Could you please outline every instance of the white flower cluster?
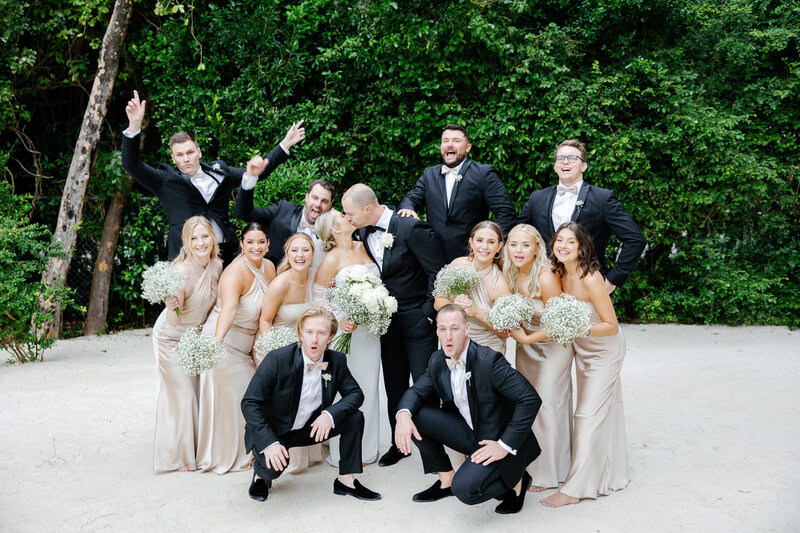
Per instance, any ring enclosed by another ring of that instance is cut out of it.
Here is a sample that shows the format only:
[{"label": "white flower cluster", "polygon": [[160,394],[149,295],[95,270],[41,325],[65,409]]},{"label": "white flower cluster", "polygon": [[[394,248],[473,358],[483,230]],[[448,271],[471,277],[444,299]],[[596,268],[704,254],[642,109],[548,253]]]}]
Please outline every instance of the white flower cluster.
[{"label": "white flower cluster", "polygon": [[480,282],[480,278],[475,270],[468,266],[457,266],[459,267],[446,266],[440,270],[437,274],[435,282],[433,296],[441,296],[452,299],[461,294],[465,295],[477,287]]},{"label": "white flower cluster", "polygon": [[161,261],[148,268],[143,274],[142,289],[141,297],[153,304],[162,302],[169,296],[176,295],[184,286],[186,279],[186,272],[181,270],[171,262]]},{"label": "white flower cluster", "polygon": [[548,300],[541,318],[541,326],[545,333],[551,338],[565,347],[576,338],[586,335],[590,330],[589,306],[585,303],[568,294],[562,294]]},{"label": "white flower cluster", "polygon": [[276,349],[284,347],[291,344],[297,343],[298,338],[295,330],[290,327],[273,327],[265,334],[259,336],[254,345],[254,350],[260,354],[267,354]]},{"label": "white flower cluster", "polygon": [[216,341],[213,336],[199,332],[194,328],[190,328],[183,335],[178,343],[177,350],[178,359],[186,374],[193,376],[211,370],[219,365],[227,359],[227,350],[222,344]]},{"label": "white flower cluster", "polygon": [[341,313],[351,321],[366,329],[372,335],[378,337],[384,334],[389,327],[391,316],[397,309],[397,300],[390,295],[378,276],[369,271],[365,266],[358,265],[347,270],[341,283],[337,281],[337,285],[327,290],[326,297],[328,304],[333,311]]},{"label": "white flower cluster", "polygon": [[487,318],[496,330],[510,330],[518,328],[523,322],[528,322],[532,319],[534,312],[534,308],[528,299],[518,294],[513,294],[498,298],[487,314]]}]

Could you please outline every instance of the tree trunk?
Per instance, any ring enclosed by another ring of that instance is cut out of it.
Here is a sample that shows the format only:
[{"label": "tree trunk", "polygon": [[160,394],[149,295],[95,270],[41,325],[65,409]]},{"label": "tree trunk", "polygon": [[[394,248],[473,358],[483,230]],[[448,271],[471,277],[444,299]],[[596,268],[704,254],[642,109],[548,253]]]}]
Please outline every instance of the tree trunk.
[{"label": "tree trunk", "polygon": [[87,314],[84,326],[85,335],[93,335],[99,333],[105,333],[108,308],[108,298],[115,254],[125,206],[130,196],[133,181],[128,177],[124,189],[114,193],[105,219],[93,276]]},{"label": "tree trunk", "polygon": [[[97,70],[64,189],[55,231],[53,236],[68,253],[66,259],[51,259],[41,278],[45,283],[63,285],[71,262],[72,252],[77,236],[77,228],[81,221],[85,193],[87,186],[92,156],[98,144],[103,123],[119,64],[119,55],[130,18],[131,10],[131,0],[115,0],[111,19],[104,37],[100,53]],[[47,337],[58,336],[61,326],[61,303],[48,300],[39,300],[40,312],[49,316],[39,333],[44,333]]]}]

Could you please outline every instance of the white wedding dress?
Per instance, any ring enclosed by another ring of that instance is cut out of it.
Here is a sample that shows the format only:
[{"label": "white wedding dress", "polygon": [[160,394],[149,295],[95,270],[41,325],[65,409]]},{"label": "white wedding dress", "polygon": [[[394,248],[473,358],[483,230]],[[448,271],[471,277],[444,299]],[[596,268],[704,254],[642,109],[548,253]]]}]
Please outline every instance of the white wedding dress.
[{"label": "white wedding dress", "polygon": [[[380,338],[369,335],[365,328],[359,327],[352,333],[350,353],[347,357],[348,368],[364,393],[364,404],[360,407],[365,419],[365,424],[362,442],[362,463],[373,463],[378,459],[380,422],[379,401],[379,379],[381,364],[381,355]],[[329,440],[330,452],[327,462],[333,466],[338,466],[339,458],[339,436]],[[335,278],[336,283],[342,280],[347,271],[355,266],[363,266],[376,275],[380,277],[380,271],[374,263],[363,265],[352,265],[344,268],[338,272]],[[315,289],[315,297],[323,289],[317,285]],[[336,318],[342,318],[338,312]],[[342,333],[340,328],[337,335]]]}]

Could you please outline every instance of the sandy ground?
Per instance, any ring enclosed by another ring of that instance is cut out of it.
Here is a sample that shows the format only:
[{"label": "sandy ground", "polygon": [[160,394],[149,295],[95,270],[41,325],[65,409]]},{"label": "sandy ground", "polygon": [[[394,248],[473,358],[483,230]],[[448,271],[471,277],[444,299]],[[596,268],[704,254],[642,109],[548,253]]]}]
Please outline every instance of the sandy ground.
[{"label": "sandy ground", "polygon": [[[331,494],[335,470],[322,463],[301,476],[284,476],[277,481],[267,502],[259,503],[247,498],[249,474],[153,473],[154,365],[149,329],[63,341],[46,353],[44,363],[0,367],[0,531],[317,531],[326,526],[332,531],[524,531],[800,531],[800,454],[797,449],[800,438],[800,332],[774,327],[735,328],[663,325],[625,325],[628,351],[622,374],[626,410],[631,484],[624,490],[602,498],[555,510],[538,505],[538,495],[529,494],[521,514],[510,516],[495,515],[493,502],[470,508],[451,498],[432,504],[414,504],[410,497],[436,479],[422,474],[418,453],[391,468],[367,467],[360,480],[384,495],[381,502],[363,502]],[[383,449],[389,443],[388,424],[383,429]]]}]

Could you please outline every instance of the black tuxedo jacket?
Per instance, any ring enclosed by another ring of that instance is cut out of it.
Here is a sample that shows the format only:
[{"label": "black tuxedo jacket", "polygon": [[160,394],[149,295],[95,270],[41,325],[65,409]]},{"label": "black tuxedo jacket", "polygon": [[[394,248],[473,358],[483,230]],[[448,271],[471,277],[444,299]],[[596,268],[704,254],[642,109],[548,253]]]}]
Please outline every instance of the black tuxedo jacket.
[{"label": "black tuxedo jacket", "polygon": [[[166,213],[169,225],[168,252],[170,260],[177,256],[182,245],[181,233],[185,221],[192,216],[200,215],[216,222],[222,231],[227,242],[236,242],[238,238],[228,215],[228,206],[233,190],[239,186],[245,169],[228,166],[224,161],[201,162],[201,166],[206,173],[221,176],[221,181],[211,201],[207,203],[201,193],[191,182],[190,177],[181,173],[169,164],[161,164],[157,169],[144,163],[141,159],[139,134],[131,138],[123,135],[122,154],[122,164],[126,171],[139,183],[158,197]],[[289,157],[280,146],[276,146],[268,156],[269,163],[259,178],[266,177]]]},{"label": "black tuxedo jacket", "polygon": [[[305,369],[301,350],[296,343],[270,352],[258,367],[242,399],[241,408],[246,422],[245,443],[247,451],[259,453],[278,440],[278,436],[291,431],[298,409]],[[322,361],[328,362],[328,367],[322,374],[330,374],[331,378],[327,383],[323,377],[322,392],[322,407],[308,419],[311,423],[322,410],[326,410],[333,418],[335,426],[339,424],[348,416],[356,412],[365,399],[363,393],[347,366],[346,355],[329,349],[323,355]],[[342,394],[338,402],[333,402],[337,393]]]},{"label": "black tuxedo jacket", "polygon": [[[411,218],[401,217],[395,212],[391,217],[388,230],[394,237],[393,247],[384,249],[383,265],[378,265],[381,270],[381,278],[389,293],[398,300],[398,313],[395,317],[411,326],[414,320],[404,320],[411,318],[414,310],[420,310],[426,318],[433,320],[435,316],[433,291],[436,274],[446,264],[440,239],[427,223]],[[357,233],[359,239],[365,243],[365,248],[372,259],[377,263],[367,243],[367,228],[360,228]],[[407,333],[413,336],[414,330]]]},{"label": "black tuxedo jacket", "polygon": [[[514,486],[519,480],[523,471],[541,452],[532,430],[532,425],[541,405],[541,399],[529,381],[510,366],[502,354],[490,348],[469,341],[466,371],[472,373],[467,385],[467,392],[473,426],[477,441],[486,440],[500,440],[517,451],[516,455],[509,454],[497,464],[506,486]],[[426,373],[405,392],[400,401],[398,411],[408,409],[413,417],[420,407],[441,401],[441,408],[461,416],[454,402],[450,378],[451,373],[447,366],[445,353],[440,349],[432,354]]]},{"label": "black tuxedo jacket", "polygon": [[506,189],[493,167],[466,159],[461,168],[462,180],[454,184],[449,206],[446,201],[445,179],[441,172],[442,164],[426,168],[414,186],[400,203],[397,209],[410,209],[419,212],[421,207],[426,207],[427,220],[444,242],[446,259],[448,263],[457,257],[467,255],[469,234],[477,223],[487,219],[490,211],[494,213],[496,221],[506,235],[513,225],[516,216],[516,212]]},{"label": "black tuxedo jacket", "polygon": [[303,207],[299,205],[283,200],[266,208],[254,207],[254,189],[244,191],[240,186],[237,196],[234,213],[236,217],[247,222],[258,222],[267,228],[270,243],[266,258],[272,261],[277,266],[284,256],[283,248],[287,238],[296,232],[302,215]]},{"label": "black tuxedo jacket", "polygon": [[[646,245],[646,240],[636,223],[620,205],[613,191],[588,184],[584,181],[579,192],[578,203],[583,202],[582,206],[576,206],[570,219],[579,223],[587,230],[593,241],[595,252],[600,262],[603,275],[616,286],[622,286],[632,272]],[[555,185],[532,193],[517,222],[533,225],[540,233],[548,246],[554,234],[552,215],[553,204],[557,193],[557,186]],[[613,267],[609,271],[605,252],[611,234],[615,235],[622,243],[622,247]]]}]

